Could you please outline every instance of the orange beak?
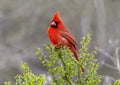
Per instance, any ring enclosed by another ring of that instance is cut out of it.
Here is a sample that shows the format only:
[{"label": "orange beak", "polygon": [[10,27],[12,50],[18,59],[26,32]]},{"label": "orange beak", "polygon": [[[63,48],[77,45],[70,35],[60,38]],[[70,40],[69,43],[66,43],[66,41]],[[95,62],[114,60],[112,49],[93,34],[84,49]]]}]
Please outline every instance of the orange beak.
[{"label": "orange beak", "polygon": [[52,26],[56,26],[56,24],[53,20],[51,24]]}]

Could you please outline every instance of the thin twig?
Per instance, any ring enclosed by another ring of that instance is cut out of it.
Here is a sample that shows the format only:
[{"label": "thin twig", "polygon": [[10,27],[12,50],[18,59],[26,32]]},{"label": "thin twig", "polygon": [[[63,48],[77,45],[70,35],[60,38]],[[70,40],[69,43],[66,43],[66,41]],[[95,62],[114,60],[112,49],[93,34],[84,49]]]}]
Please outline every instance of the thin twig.
[{"label": "thin twig", "polygon": [[96,50],[104,55],[112,61],[113,61],[114,64],[116,64],[116,62],[113,57],[114,56],[112,56],[104,50],[100,48],[99,49],[96,45],[95,47],[95,51]]},{"label": "thin twig", "polygon": [[59,85],[59,83],[57,81],[55,76],[53,72],[51,72],[53,78],[56,84]]},{"label": "thin twig", "polygon": [[116,59],[108,53],[106,52],[104,52],[106,51],[97,47],[95,47],[95,49],[103,54],[108,58],[113,61],[114,65],[116,65],[116,67],[114,66],[112,66],[103,62],[105,66],[111,68],[111,69],[115,69],[119,71],[119,75],[120,73],[120,64],[118,52],[120,48],[120,47],[116,48],[116,52],[115,50],[116,54]]},{"label": "thin twig", "polygon": [[119,72],[120,75],[120,62],[118,52],[120,48],[119,46],[117,49],[116,47],[116,65]]},{"label": "thin twig", "polygon": [[114,66],[110,65],[106,63],[104,63],[104,67],[105,66],[111,69],[117,70],[118,69]]},{"label": "thin twig", "polygon": [[[91,71],[92,74],[93,72],[94,71],[97,64],[97,61],[96,61],[94,66],[92,70]],[[85,81],[87,81],[89,78],[89,76],[88,76]]]},{"label": "thin twig", "polygon": [[80,72],[80,70],[78,70],[78,79],[77,83],[80,84],[81,84]]},{"label": "thin twig", "polygon": [[[64,72],[66,70],[66,66],[64,61],[61,55],[61,53],[59,53],[59,57],[64,67]],[[66,74],[66,71],[64,77],[67,82],[71,85],[72,85],[72,84],[68,78]]]}]

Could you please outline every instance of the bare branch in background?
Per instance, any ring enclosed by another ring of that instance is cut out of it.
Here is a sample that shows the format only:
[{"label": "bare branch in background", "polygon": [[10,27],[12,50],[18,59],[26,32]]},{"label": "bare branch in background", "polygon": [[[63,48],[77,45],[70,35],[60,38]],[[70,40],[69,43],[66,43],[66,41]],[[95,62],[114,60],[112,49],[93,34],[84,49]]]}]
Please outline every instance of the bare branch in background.
[{"label": "bare branch in background", "polygon": [[116,50],[116,65],[120,76],[120,61],[118,53],[119,53],[120,47],[117,47]]}]

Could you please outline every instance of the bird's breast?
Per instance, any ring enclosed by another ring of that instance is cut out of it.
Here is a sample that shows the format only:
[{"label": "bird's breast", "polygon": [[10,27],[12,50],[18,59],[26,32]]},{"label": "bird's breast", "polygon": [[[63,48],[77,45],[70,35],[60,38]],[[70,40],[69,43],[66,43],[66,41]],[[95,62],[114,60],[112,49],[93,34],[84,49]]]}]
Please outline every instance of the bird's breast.
[{"label": "bird's breast", "polygon": [[65,37],[61,36],[61,32],[59,30],[50,28],[49,30],[48,28],[48,33],[50,40],[54,45],[59,46],[63,46],[61,47],[68,46],[71,44],[69,42]]},{"label": "bird's breast", "polygon": [[58,37],[59,39],[58,34],[59,34],[57,29],[49,28],[48,31],[48,35],[50,39],[51,42],[55,45],[56,45],[60,42],[59,41]]}]

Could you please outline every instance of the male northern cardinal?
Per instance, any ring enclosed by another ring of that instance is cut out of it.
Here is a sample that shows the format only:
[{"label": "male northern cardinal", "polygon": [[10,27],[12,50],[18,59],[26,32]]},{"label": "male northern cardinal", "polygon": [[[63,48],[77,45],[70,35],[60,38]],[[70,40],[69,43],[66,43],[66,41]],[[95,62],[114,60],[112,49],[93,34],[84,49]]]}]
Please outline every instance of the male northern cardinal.
[{"label": "male northern cardinal", "polygon": [[[59,12],[56,12],[49,27],[48,28],[48,35],[50,40],[55,46],[56,47],[62,47],[66,46],[69,47],[69,48],[74,55],[77,61],[79,61],[80,60],[76,49],[77,43],[75,39],[68,28],[64,25],[60,17]],[[84,68],[81,67],[83,72],[84,72]]]}]

